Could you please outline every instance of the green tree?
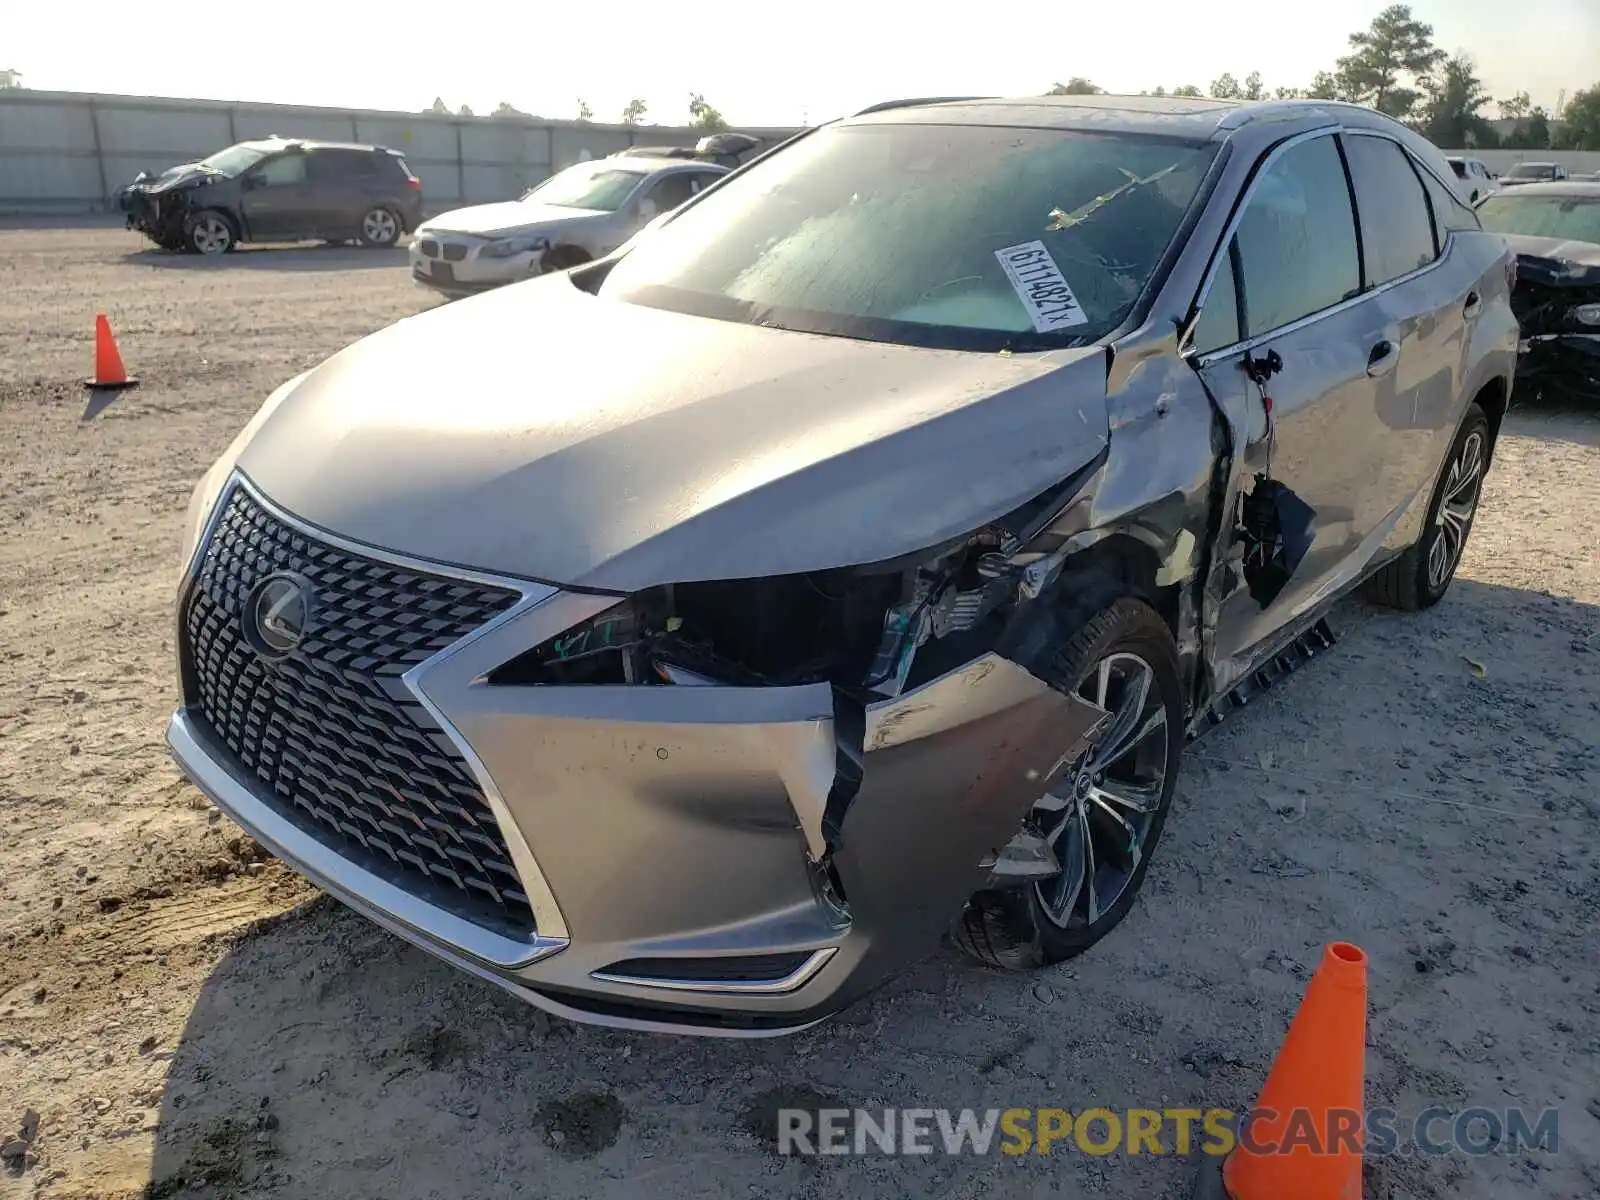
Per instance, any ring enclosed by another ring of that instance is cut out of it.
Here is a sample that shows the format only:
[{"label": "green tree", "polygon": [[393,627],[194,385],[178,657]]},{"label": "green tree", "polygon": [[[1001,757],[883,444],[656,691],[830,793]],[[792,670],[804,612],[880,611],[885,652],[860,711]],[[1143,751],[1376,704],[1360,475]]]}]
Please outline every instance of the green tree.
[{"label": "green tree", "polygon": [[1068,79],[1066,83],[1056,82],[1047,94],[1052,95],[1085,95],[1104,94],[1104,90],[1085,77],[1073,76]]},{"label": "green tree", "polygon": [[1564,125],[1562,136],[1563,144],[1575,149],[1600,150],[1600,82],[1591,88],[1577,92],[1567,104],[1562,114]]},{"label": "green tree", "polygon": [[1314,77],[1304,94],[1308,98],[1322,100],[1336,100],[1342,98],[1342,93],[1339,78],[1334,73],[1326,71],[1319,71]]},{"label": "green tree", "polygon": [[1171,94],[1175,97],[1188,98],[1201,98],[1204,94],[1201,88],[1192,84],[1187,84],[1178,87],[1173,90]]},{"label": "green tree", "polygon": [[1475,65],[1468,55],[1458,54],[1444,62],[1436,72],[1422,81],[1427,98],[1422,111],[1422,132],[1437,145],[1452,148],[1482,145],[1491,131],[1479,112],[1492,99],[1475,72]]},{"label": "green tree", "polygon": [[13,69],[0,69],[0,89],[21,88],[22,73]]},{"label": "green tree", "polygon": [[496,106],[491,115],[498,118],[524,118],[530,115],[516,108],[508,102],[502,101]]},{"label": "green tree", "polygon": [[1497,101],[1501,119],[1505,120],[1520,121],[1526,119],[1530,112],[1532,107],[1531,99],[1526,91],[1516,93],[1512,98]]},{"label": "green tree", "polygon": [[1502,143],[1506,148],[1521,149],[1548,149],[1551,145],[1551,134],[1548,114],[1542,107],[1534,106],[1525,120],[1520,121]]},{"label": "green tree", "polygon": [[1244,94],[1243,89],[1236,78],[1230,73],[1225,73],[1210,84],[1210,97],[1221,99],[1237,99],[1242,98]]},{"label": "green tree", "polygon": [[1302,99],[1307,97],[1307,93],[1305,90],[1291,87],[1277,87],[1274,92],[1274,98],[1279,100],[1298,99]]},{"label": "green tree", "polygon": [[1245,79],[1243,89],[1243,98],[1252,101],[1265,99],[1266,91],[1260,71],[1253,71]]},{"label": "green tree", "polygon": [[441,115],[450,115],[451,111],[441,97],[436,97],[431,106],[424,110],[425,113]]},{"label": "green tree", "polygon": [[720,111],[706,101],[702,93],[692,93],[688,106],[691,127],[709,132],[716,132],[727,129],[727,123]]},{"label": "green tree", "polygon": [[1353,52],[1337,61],[1343,94],[1398,119],[1408,117],[1423,95],[1416,87],[1403,86],[1402,80],[1426,78],[1447,56],[1433,45],[1433,26],[1414,19],[1408,4],[1393,4],[1381,12],[1366,30],[1348,35]]},{"label": "green tree", "polygon": [[458,111],[458,115],[462,117],[472,117],[476,115],[469,105],[463,104]]},{"label": "green tree", "polygon": [[647,111],[647,103],[642,99],[636,97],[629,101],[623,111],[621,120],[623,125],[634,126],[642,123]]},{"label": "green tree", "polygon": [[576,120],[580,122],[587,122],[592,121],[594,115],[591,106],[584,100],[580,98],[578,101],[578,108]]}]

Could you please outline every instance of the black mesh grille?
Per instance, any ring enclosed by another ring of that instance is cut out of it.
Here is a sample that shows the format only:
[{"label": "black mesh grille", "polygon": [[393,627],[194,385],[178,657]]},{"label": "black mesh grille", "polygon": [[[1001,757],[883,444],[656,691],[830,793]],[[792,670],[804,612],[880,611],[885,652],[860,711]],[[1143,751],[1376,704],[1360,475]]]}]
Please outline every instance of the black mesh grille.
[{"label": "black mesh grille", "polygon": [[[461,756],[400,680],[405,671],[488,622],[516,602],[516,592],[404,569],[327,545],[276,519],[240,487],[234,489],[210,539],[184,620],[187,701],[241,766],[259,778],[282,814],[347,856],[429,901],[495,929],[526,933],[534,928],[531,909],[486,798]],[[268,656],[245,633],[245,611],[256,583],[282,571],[308,581],[313,598],[301,642],[286,654]]]}]

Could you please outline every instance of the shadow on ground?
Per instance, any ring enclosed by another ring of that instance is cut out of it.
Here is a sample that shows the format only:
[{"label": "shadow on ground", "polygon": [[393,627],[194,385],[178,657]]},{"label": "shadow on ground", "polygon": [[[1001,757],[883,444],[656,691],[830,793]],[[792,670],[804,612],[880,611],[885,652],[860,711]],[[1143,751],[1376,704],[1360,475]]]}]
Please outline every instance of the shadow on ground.
[{"label": "shadow on ground", "polygon": [[1512,434],[1550,440],[1559,440],[1590,447],[1600,447],[1600,405],[1583,405],[1570,402],[1559,402],[1541,397],[1530,401],[1518,400],[1505,419],[1505,431]]},{"label": "shadow on ground", "polygon": [[[987,972],[941,951],[825,1026],[786,1039],[752,1042],[634,1035],[558,1022],[433,960],[324,897],[238,935],[201,990],[169,1065],[151,1176],[151,1196],[488,1197],[519,1195],[638,1197],[1095,1195],[1185,1197],[1196,1163],[1173,1156],[1094,1156],[1065,1147],[1050,1155],[780,1158],[772,1141],[778,1107],[1245,1107],[1254,1097],[1323,942],[1349,936],[1372,956],[1367,1102],[1416,1113],[1428,1104],[1505,1106],[1505,1093],[1542,1103],[1581,1073],[1580,1028],[1551,1032],[1596,987],[1595,952],[1586,932],[1600,919],[1594,726],[1600,667],[1600,608],[1462,579],[1441,606],[1411,618],[1347,603],[1333,614],[1341,644],[1195,744],[1156,865],[1127,923],[1086,957],[1030,977]],[[1577,1195],[1583,1172],[1600,1168],[1578,1144],[1554,1167],[1507,1159],[1383,1159],[1367,1164],[1376,1196]],[[1567,1102],[1575,1136],[1586,1117],[1581,1097]],[[1469,652],[1488,663],[1481,679],[1461,659]]]},{"label": "shadow on ground", "polygon": [[382,249],[347,245],[306,244],[286,246],[242,246],[227,255],[211,256],[165,251],[153,246],[124,254],[123,261],[131,265],[173,270],[216,271],[258,270],[279,271],[342,271],[382,268],[401,268],[407,265],[408,252],[403,245]]}]

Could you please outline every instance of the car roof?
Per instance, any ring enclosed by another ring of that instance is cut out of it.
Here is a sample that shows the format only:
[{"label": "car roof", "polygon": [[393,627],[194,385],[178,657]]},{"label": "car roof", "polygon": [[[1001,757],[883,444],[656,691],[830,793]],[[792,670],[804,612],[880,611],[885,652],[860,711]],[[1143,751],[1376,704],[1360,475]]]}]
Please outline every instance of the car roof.
[{"label": "car roof", "polygon": [[843,120],[845,124],[924,123],[1074,129],[1109,133],[1162,134],[1201,141],[1226,139],[1241,131],[1272,127],[1281,135],[1332,124],[1377,129],[1402,136],[1409,135],[1405,127],[1373,110],[1343,102],[1312,100],[1245,101],[1192,97],[1097,95],[1051,95],[1015,98],[981,97],[895,101],[877,105]]},{"label": "car roof", "polygon": [[399,154],[399,152],[387,147],[370,144],[313,140],[302,140],[301,144],[308,150],[333,150],[375,153]]},{"label": "car roof", "polygon": [[280,149],[297,146],[307,151],[326,150],[350,151],[368,153],[382,153],[399,156],[401,152],[388,147],[373,144],[288,137],[273,134],[263,138],[247,140],[239,144]]},{"label": "car roof", "polygon": [[1517,198],[1528,196],[1562,196],[1600,199],[1600,181],[1591,181],[1568,179],[1520,185],[1503,193],[1506,197]]},{"label": "car roof", "polygon": [[604,162],[651,174],[690,170],[709,171],[717,173],[725,173],[730,169],[720,164],[692,159],[647,155],[635,155],[625,153],[589,161]]},{"label": "car roof", "polygon": [[1553,161],[1543,160],[1528,160],[1516,164],[1510,169],[1515,170],[1522,167],[1544,169],[1553,169],[1559,165]]}]

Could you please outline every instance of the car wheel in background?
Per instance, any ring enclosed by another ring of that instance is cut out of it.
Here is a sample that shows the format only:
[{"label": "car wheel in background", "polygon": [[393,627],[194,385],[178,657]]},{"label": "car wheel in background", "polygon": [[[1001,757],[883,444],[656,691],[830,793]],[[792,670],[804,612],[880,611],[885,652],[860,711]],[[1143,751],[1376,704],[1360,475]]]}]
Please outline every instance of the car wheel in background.
[{"label": "car wheel in background", "polygon": [[1472,527],[1490,454],[1488,421],[1480,405],[1471,404],[1451,448],[1428,509],[1426,523],[1418,541],[1376,573],[1366,584],[1367,597],[1377,603],[1405,611],[1415,611],[1435,605],[1446,593],[1458,567]]},{"label": "car wheel in background", "polygon": [[360,228],[360,239],[363,245],[370,247],[392,247],[400,238],[402,231],[401,222],[390,209],[380,206],[369,210],[362,218]]},{"label": "car wheel in background", "polygon": [[1140,888],[1172,802],[1184,738],[1184,711],[1176,647],[1166,621],[1142,600],[1123,596],[1085,619],[1034,668],[1041,679],[1105,709],[1109,714],[1087,752],[1057,769],[1024,824],[1024,831],[1044,839],[1062,867],[1058,875],[1026,886],[980,892],[969,901],[951,934],[958,947],[988,966],[1023,971],[1076,956],[1106,936],[1128,913]]},{"label": "car wheel in background", "polygon": [[188,217],[184,225],[184,243],[187,248],[202,255],[216,255],[233,251],[237,242],[237,235],[229,219],[223,214],[215,210],[204,210]]}]

